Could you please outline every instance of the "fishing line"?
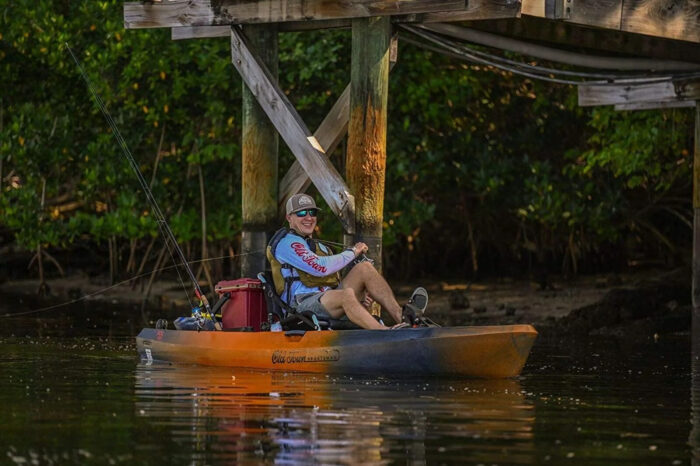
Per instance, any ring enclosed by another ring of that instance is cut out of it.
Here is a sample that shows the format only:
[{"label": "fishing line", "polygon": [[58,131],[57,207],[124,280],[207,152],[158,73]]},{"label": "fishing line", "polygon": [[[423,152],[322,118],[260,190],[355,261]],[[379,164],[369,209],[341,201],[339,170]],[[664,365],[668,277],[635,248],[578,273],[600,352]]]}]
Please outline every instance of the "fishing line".
[{"label": "fishing line", "polygon": [[[172,269],[179,266],[176,264],[152,270],[130,278],[105,288],[93,292],[80,297],[73,300],[57,304],[42,308],[15,313],[0,315],[0,318],[9,318],[39,313],[70,305],[75,304],[101,294],[112,289],[152,274]],[[228,255],[214,258],[200,259],[188,262],[194,264],[230,258],[233,259],[253,254],[259,254],[266,250],[260,250],[232,256]]]},{"label": "fishing line", "polygon": [[[202,301],[209,315],[211,315],[211,310],[208,302],[197,281],[195,276],[186,259],[182,250],[179,245],[162,212],[126,143],[118,129],[116,124],[106,108],[102,100],[95,90],[90,80],[77,57],[66,41],[65,45],[74,60],[98,107],[107,121],[124,155],[134,172],[150,204],[160,231],[165,239],[165,244],[175,264],[178,265],[173,254],[173,249],[178,257],[182,266],[184,267],[195,289],[195,295]],[[178,276],[190,304],[192,306],[190,299],[183,281],[178,270]]]},{"label": "fishing line", "polygon": [[[0,315],[0,319],[17,317],[40,313],[81,302],[88,299],[120,286],[155,273],[161,272],[172,269],[179,269],[177,264],[151,270],[127,279],[105,288],[103,288],[69,301],[37,309],[8,314]],[[213,258],[200,259],[187,262],[189,266],[200,263],[231,258],[232,259],[249,255],[264,253],[267,249],[263,249],[241,254],[233,255],[226,255]],[[347,248],[347,244],[326,240],[315,239],[315,241],[326,245],[330,247]]]}]

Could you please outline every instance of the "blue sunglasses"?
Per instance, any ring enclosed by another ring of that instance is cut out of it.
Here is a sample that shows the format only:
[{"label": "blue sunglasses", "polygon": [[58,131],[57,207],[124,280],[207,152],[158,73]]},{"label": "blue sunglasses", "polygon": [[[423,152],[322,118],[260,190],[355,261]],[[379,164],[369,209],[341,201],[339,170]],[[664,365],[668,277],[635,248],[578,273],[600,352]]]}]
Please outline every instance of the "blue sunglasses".
[{"label": "blue sunglasses", "polygon": [[304,209],[306,210],[302,210],[295,212],[295,215],[300,218],[304,218],[307,214],[311,217],[316,217],[319,210],[315,209]]}]

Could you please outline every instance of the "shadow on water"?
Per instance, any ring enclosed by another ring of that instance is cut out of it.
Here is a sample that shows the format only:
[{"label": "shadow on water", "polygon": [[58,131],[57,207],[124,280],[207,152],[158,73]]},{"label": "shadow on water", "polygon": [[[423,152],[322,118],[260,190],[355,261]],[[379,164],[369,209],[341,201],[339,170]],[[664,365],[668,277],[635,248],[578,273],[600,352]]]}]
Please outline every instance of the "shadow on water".
[{"label": "shadow on water", "polygon": [[692,428],[689,437],[689,443],[692,448],[692,466],[700,466],[700,310],[695,308],[692,322],[691,367],[691,420]]},{"label": "shadow on water", "polygon": [[308,374],[259,372],[244,370],[140,364],[136,371],[136,410],[152,424],[169,431],[168,438],[176,444],[188,444],[191,448],[178,452],[178,458],[196,464],[222,460],[237,462],[261,460],[279,462],[306,463],[312,461],[335,464],[381,463],[409,458],[417,462],[462,462],[492,464],[508,459],[510,463],[533,464],[533,441],[534,407],[526,399],[517,380],[497,380],[493,381],[393,379],[321,376]]}]

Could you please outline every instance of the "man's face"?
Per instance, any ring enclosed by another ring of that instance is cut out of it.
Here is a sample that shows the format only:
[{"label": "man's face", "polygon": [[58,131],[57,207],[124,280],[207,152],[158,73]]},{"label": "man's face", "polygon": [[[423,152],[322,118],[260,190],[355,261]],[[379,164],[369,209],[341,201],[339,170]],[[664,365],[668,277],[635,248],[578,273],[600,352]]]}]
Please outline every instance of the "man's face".
[{"label": "man's face", "polygon": [[302,217],[297,216],[297,213],[292,213],[286,216],[290,226],[290,228],[296,231],[304,236],[308,236],[312,234],[316,225],[317,221],[316,216],[312,216],[308,213]]}]

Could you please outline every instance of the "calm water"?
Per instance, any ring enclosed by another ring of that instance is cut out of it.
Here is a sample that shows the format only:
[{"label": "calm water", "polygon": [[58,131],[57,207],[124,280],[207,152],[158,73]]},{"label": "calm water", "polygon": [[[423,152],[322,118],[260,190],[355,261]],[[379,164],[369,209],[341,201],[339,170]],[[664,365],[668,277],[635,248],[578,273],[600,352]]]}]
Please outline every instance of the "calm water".
[{"label": "calm water", "polygon": [[141,325],[139,311],[79,308],[57,310],[35,316],[5,318],[4,313],[24,310],[22,305],[6,299],[0,309],[0,464],[158,464],[321,463],[325,464],[430,463],[491,464],[662,465],[692,464],[690,344],[687,337],[663,338],[657,343],[628,347],[609,341],[583,341],[561,347],[538,342],[520,379],[489,381],[450,379],[331,377],[315,375],[143,364],[137,358],[132,337]]}]

